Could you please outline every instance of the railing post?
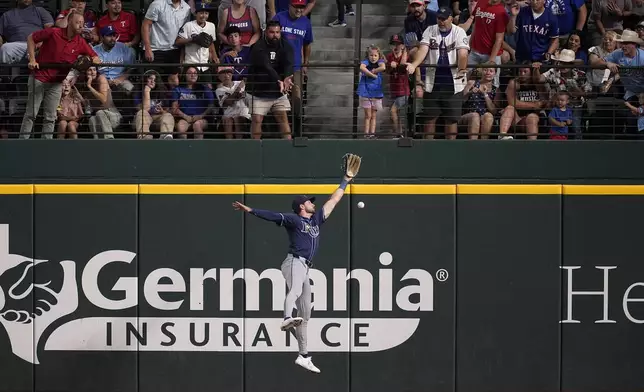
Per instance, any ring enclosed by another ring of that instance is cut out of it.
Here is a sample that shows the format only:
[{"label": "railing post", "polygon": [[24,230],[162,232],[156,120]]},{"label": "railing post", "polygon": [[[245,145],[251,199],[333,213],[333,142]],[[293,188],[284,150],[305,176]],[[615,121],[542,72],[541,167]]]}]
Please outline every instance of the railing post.
[{"label": "railing post", "polygon": [[354,30],[354,61],[353,70],[354,76],[353,103],[353,138],[357,138],[358,132],[358,121],[359,99],[356,92],[360,76],[359,66],[356,64],[359,64],[361,60],[362,46],[361,48],[362,31],[361,27],[362,17],[362,0],[357,0],[355,10],[356,14]]}]

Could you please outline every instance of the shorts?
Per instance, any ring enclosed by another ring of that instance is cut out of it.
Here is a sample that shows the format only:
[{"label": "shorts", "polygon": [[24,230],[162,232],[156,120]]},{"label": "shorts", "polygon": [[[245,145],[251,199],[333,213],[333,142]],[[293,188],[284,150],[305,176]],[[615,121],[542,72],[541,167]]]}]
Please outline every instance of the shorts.
[{"label": "shorts", "polygon": [[565,134],[564,134],[557,132],[551,130],[549,133],[549,139],[552,140],[567,140],[568,138],[569,137]]},{"label": "shorts", "polygon": [[394,106],[397,108],[401,108],[407,106],[409,97],[407,96],[399,96],[395,98],[394,99],[392,106]]},{"label": "shorts", "polygon": [[435,90],[431,92],[425,92],[423,96],[423,109],[421,116],[427,119],[435,119],[442,116],[447,124],[457,123],[462,114],[463,96],[461,92],[455,94],[453,91],[447,90]]},{"label": "shorts", "polygon": [[382,105],[382,98],[372,98],[360,97],[360,106],[365,109],[370,109],[375,110],[377,111],[382,110],[383,106]]},{"label": "shorts", "polygon": [[286,95],[280,97],[275,99],[271,98],[265,98],[255,97],[247,93],[246,94],[246,103],[251,112],[252,115],[257,115],[266,116],[270,112],[280,112],[289,111],[291,108],[290,102]]}]

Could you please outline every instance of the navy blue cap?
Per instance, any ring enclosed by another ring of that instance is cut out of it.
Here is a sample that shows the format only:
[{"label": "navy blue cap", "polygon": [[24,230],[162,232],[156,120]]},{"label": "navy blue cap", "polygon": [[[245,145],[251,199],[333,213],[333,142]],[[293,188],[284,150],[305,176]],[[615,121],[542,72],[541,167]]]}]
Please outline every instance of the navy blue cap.
[{"label": "navy blue cap", "polygon": [[197,2],[195,9],[196,7],[196,12],[203,11],[209,11],[214,9],[214,7],[212,5],[212,0],[202,0]]},{"label": "navy blue cap", "polygon": [[445,19],[451,16],[452,16],[452,12],[450,8],[448,7],[440,7],[436,14],[437,16],[437,17]]},{"label": "navy blue cap", "polygon": [[114,34],[117,34],[112,25],[107,25],[102,28],[101,28],[100,32],[101,36],[106,36]]},{"label": "navy blue cap", "polygon": [[311,197],[304,195],[298,195],[300,196],[296,196],[292,203],[292,208],[294,212],[299,213],[300,211],[300,204],[304,204],[308,201],[314,202],[316,198],[315,197]]}]

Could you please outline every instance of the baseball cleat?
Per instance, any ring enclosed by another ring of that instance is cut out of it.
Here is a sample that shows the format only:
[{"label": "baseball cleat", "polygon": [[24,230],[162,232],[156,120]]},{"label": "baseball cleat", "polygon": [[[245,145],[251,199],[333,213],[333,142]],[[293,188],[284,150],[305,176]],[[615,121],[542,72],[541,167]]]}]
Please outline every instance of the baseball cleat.
[{"label": "baseball cleat", "polygon": [[297,327],[302,324],[303,319],[300,317],[296,317],[292,318],[292,317],[284,320],[281,325],[281,330],[284,331],[288,330],[288,329]]},{"label": "baseball cleat", "polygon": [[320,369],[319,369],[312,363],[312,359],[310,356],[306,358],[305,358],[301,355],[299,355],[295,361],[296,364],[312,372],[316,373],[320,373]]}]

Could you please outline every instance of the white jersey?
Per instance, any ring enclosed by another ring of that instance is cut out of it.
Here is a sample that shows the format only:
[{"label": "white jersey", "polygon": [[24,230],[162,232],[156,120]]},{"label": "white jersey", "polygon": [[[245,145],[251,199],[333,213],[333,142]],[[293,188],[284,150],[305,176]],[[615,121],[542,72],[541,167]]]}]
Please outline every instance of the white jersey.
[{"label": "white jersey", "polygon": [[[432,65],[437,65],[442,50],[445,51],[450,65],[458,65],[458,60],[457,53],[459,49],[465,49],[469,51],[469,40],[464,29],[456,25],[452,25],[451,30],[447,36],[443,37],[439,29],[438,25],[432,25],[425,30],[421,41],[421,45],[425,45],[429,47],[428,53],[425,60],[425,64]],[[435,66],[426,68],[425,88],[427,92],[431,92],[433,88],[436,70]],[[466,78],[461,79],[454,79],[454,88],[455,94],[463,91],[467,82]],[[458,67],[451,68],[452,76],[455,78],[458,72]]]},{"label": "white jersey", "polygon": [[[217,33],[215,25],[211,22],[206,22],[205,26],[201,27],[194,19],[193,21],[187,22],[179,31],[178,35],[180,38],[189,39],[200,34],[201,32],[205,32],[209,34],[213,37],[213,43],[216,41]],[[210,54],[209,48],[204,48],[195,43],[187,43],[184,48],[184,64],[190,64],[207,63],[209,62]],[[200,71],[205,71],[209,67],[199,67]]]},{"label": "white jersey", "polygon": [[[230,106],[225,107],[224,102],[234,91],[241,82],[242,81],[233,81],[233,85],[230,87],[219,85],[215,92],[217,98],[220,106],[225,108],[223,117],[243,117],[249,120],[251,117],[247,106],[244,99],[240,99],[236,100],[234,104]],[[239,92],[244,92],[246,88],[242,87]]]}]

